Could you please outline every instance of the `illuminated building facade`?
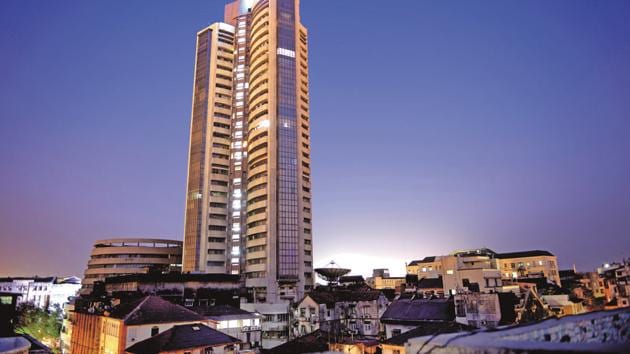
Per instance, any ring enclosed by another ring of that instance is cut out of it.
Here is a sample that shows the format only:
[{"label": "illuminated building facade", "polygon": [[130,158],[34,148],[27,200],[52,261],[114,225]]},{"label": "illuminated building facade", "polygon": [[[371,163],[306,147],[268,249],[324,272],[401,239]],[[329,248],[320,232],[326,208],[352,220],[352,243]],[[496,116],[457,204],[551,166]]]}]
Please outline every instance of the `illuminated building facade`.
[{"label": "illuminated building facade", "polygon": [[300,23],[299,0],[238,0],[226,6],[224,23],[214,23],[198,33],[194,79],[186,207],[183,270],[188,272],[241,274],[252,302],[277,303],[292,299],[297,300],[313,286],[312,258],[310,128],[308,88],[307,29]]}]

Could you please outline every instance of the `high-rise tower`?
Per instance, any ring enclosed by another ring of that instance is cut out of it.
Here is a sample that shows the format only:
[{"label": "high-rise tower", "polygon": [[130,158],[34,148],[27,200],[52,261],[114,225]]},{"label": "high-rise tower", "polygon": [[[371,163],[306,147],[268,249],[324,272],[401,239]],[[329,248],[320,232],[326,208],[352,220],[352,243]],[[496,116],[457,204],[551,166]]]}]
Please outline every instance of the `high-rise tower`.
[{"label": "high-rise tower", "polygon": [[184,271],[207,273],[241,273],[251,301],[275,303],[300,297],[313,286],[312,259],[311,192],[307,30],[300,22],[299,0],[238,0],[226,6],[224,23],[216,23],[197,33],[197,44],[190,141],[183,262]]}]

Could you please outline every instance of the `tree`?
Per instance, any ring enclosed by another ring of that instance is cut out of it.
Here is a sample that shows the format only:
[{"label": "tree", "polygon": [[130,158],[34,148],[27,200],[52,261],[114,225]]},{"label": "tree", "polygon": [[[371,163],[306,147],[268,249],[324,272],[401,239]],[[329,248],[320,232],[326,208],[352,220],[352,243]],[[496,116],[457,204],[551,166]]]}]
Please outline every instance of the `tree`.
[{"label": "tree", "polygon": [[30,303],[24,303],[18,307],[18,321],[15,328],[15,332],[29,335],[49,346],[56,352],[59,350],[59,342],[62,323],[62,314],[61,309],[57,307],[50,311],[44,310]]}]

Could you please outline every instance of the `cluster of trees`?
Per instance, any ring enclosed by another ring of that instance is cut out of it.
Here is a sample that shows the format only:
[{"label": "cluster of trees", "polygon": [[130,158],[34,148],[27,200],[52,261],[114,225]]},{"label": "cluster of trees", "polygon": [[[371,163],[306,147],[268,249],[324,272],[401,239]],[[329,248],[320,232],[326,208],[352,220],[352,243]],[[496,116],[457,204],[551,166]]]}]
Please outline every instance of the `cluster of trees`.
[{"label": "cluster of trees", "polygon": [[24,303],[17,308],[17,322],[15,328],[15,333],[26,334],[31,336],[48,346],[55,352],[59,352],[60,348],[60,333],[62,325],[62,313],[61,309],[57,307],[48,311],[37,307],[30,303]]}]

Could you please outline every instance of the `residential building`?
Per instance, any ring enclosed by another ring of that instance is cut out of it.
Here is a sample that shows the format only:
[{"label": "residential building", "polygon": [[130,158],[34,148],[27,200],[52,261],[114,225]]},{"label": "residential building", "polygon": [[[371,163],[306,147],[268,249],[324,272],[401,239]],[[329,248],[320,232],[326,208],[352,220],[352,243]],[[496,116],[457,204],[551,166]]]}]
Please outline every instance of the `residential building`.
[{"label": "residential building", "polygon": [[300,21],[299,0],[238,0],[226,5],[224,22],[212,24],[197,33],[196,55],[193,90],[185,218],[183,271],[194,273],[226,273],[242,275],[248,292],[248,302],[273,304],[299,300],[313,287],[310,140],[307,31]]},{"label": "residential building", "polygon": [[502,325],[514,324],[517,318],[515,309],[519,304],[519,299],[513,292],[501,293],[490,293],[467,292],[454,295],[455,313],[455,318],[456,322],[476,328],[493,328]]},{"label": "residential building", "polygon": [[378,269],[373,269],[372,277],[374,278],[376,277],[389,278],[390,276],[389,269],[387,268],[376,268]]},{"label": "residential building", "polygon": [[290,334],[290,321],[291,311],[289,303],[241,303],[240,308],[249,312],[258,312],[261,316],[261,340],[263,349],[268,349],[273,348],[289,340]]},{"label": "residential building", "polygon": [[595,278],[605,299],[607,308],[627,307],[630,306],[630,261],[625,260],[621,263],[616,263],[605,264],[601,267],[597,269],[598,276]]},{"label": "residential building", "polygon": [[401,287],[405,282],[405,277],[385,277],[377,276],[372,279],[374,288],[379,290],[386,289],[393,289],[397,292],[401,292]]},{"label": "residential building", "polygon": [[385,340],[381,344],[382,354],[406,354],[405,345],[410,339],[425,336],[431,335],[431,336],[444,333],[449,333],[469,331],[475,328],[453,322],[445,322],[439,321],[437,322],[426,322],[415,328]]},{"label": "residential building", "polygon": [[441,256],[427,256],[420,260],[414,260],[407,264],[406,267],[407,274],[417,274],[419,279],[424,278],[436,278],[443,275],[442,268],[442,263]]},{"label": "residential building", "polygon": [[557,316],[572,315],[580,314],[585,312],[584,308],[581,301],[571,301],[568,295],[542,295],[541,298],[544,303],[548,305],[550,310]]},{"label": "residential building", "polygon": [[428,353],[436,354],[451,353],[570,353],[630,353],[630,343],[627,337],[628,328],[630,328],[630,309],[618,309],[611,311],[601,311],[571,316],[566,316],[558,319],[554,318],[524,326],[508,326],[490,331],[476,331],[464,334],[458,333],[452,333],[424,336],[409,339],[405,345],[405,353],[423,354]]},{"label": "residential building", "polygon": [[301,336],[321,329],[327,332],[336,333],[344,333],[348,331],[366,337],[376,337],[380,330],[380,318],[387,308],[388,301],[384,294],[380,291],[360,289],[356,290],[334,288],[323,290],[318,289],[307,294],[302,300],[297,303],[295,314],[296,324],[293,328],[294,336]]},{"label": "residential building", "polygon": [[75,303],[74,316],[75,322],[73,326],[71,337],[71,349],[73,354],[88,354],[97,353],[112,354],[123,353],[125,349],[139,342],[163,332],[176,325],[189,324],[211,324],[204,317],[190,310],[162,299],[156,296],[149,296],[120,304],[114,307],[83,306],[83,304]]},{"label": "residential building", "polygon": [[425,298],[437,297],[442,298],[445,296],[442,276],[437,278],[423,278],[418,281],[416,288],[416,293],[421,295]]},{"label": "residential building", "polygon": [[216,306],[195,308],[196,312],[202,315],[212,323],[212,327],[232,337],[239,339],[242,344],[241,349],[252,349],[261,347],[261,320],[262,314],[250,312],[228,305],[220,305]]},{"label": "residential building", "polygon": [[291,354],[314,353],[324,353],[329,351],[330,334],[321,330],[317,330],[317,331],[295,338],[266,351],[269,354]]},{"label": "residential building", "polygon": [[240,340],[236,338],[202,324],[188,324],[186,325],[176,325],[169,329],[156,335],[134,344],[125,350],[125,353],[134,354],[233,354],[239,353]]},{"label": "residential building", "polygon": [[557,286],[561,286],[557,257],[548,251],[540,250],[535,250],[531,251],[527,251],[503,253],[497,253],[493,256],[497,259],[498,266],[502,273],[503,279],[512,279],[538,277],[542,277],[546,278]]},{"label": "residential building", "polygon": [[459,289],[467,289],[480,292],[488,292],[505,291],[504,282],[508,281],[512,282],[525,278],[544,278],[560,287],[560,280],[556,257],[548,251],[537,250],[520,252],[498,253],[486,248],[456,251],[448,255],[440,256],[432,256],[410,262],[406,267],[408,274],[417,275],[419,279],[443,277],[444,293],[456,294]]},{"label": "residential building", "polygon": [[399,299],[392,302],[380,318],[380,322],[384,325],[386,338],[391,338],[406,332],[427,323],[444,322],[455,322],[454,304],[452,299],[428,299],[412,298],[410,299]]},{"label": "residential building", "polygon": [[99,240],[95,242],[85,272],[81,294],[89,294],[92,290],[95,282],[104,280],[108,277],[123,275],[147,273],[151,270],[160,272],[179,271],[181,267],[182,245],[181,241],[162,239],[134,238],[119,238],[113,239]]},{"label": "residential building", "polygon": [[349,336],[345,336],[332,341],[329,344],[329,351],[333,353],[363,354],[374,354],[379,353],[379,341],[374,338],[366,338]]},{"label": "residential building", "polygon": [[22,277],[0,278],[0,291],[5,292],[19,294],[18,304],[27,303],[31,303],[37,307],[44,309],[55,308],[62,309],[64,303],[68,302],[69,297],[75,296],[81,286],[79,277],[69,277],[65,278],[59,277],[36,277]]}]

